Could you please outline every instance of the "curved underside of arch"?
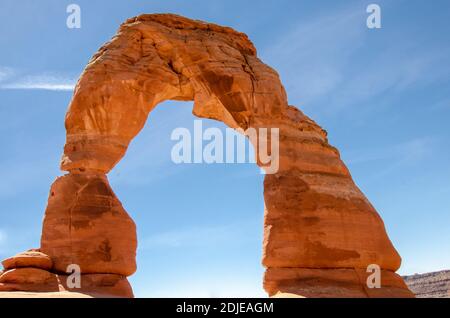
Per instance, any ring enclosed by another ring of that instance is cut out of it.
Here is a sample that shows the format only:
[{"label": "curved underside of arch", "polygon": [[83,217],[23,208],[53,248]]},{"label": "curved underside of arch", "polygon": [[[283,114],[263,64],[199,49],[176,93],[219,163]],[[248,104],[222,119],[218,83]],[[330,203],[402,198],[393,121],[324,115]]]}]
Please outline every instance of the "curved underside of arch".
[{"label": "curved underside of arch", "polygon": [[[0,290],[54,290],[55,286],[72,290],[63,282],[68,264],[80,265],[86,292],[130,297],[133,293],[125,277],[135,272],[136,235],[135,226],[110,187],[106,175],[123,157],[131,140],[140,132],[153,108],[164,100],[194,100],[193,112],[195,116],[218,120],[233,128],[279,128],[279,171],[265,176],[264,187],[265,213],[263,251],[263,264],[266,268],[264,287],[269,294],[286,293],[310,297],[408,297],[412,295],[396,271],[402,262],[387,235],[381,218],[353,181],[337,150],[328,143],[326,132],[298,109],[288,104],[286,93],[277,73],[258,58],[255,48],[246,35],[229,28],[169,14],[151,14],[131,18],[121,25],[117,34],[94,55],[78,81],[65,121],[67,136],[61,167],[67,174],[57,179],[52,186],[45,215],[40,249],[28,261],[27,266],[11,266],[0,277]],[[365,282],[369,274],[366,270],[371,263],[381,268],[381,288],[369,288]],[[29,267],[42,271],[33,274],[39,283],[26,281],[24,271]],[[51,266],[42,267],[42,258],[50,258]],[[8,260],[16,264],[23,255]]]}]

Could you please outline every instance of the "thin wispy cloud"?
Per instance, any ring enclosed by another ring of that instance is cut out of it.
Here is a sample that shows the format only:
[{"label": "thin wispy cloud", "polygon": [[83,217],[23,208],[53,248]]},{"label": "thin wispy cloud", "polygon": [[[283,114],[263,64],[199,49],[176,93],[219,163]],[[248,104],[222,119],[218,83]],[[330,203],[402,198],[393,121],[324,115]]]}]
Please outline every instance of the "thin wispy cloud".
[{"label": "thin wispy cloud", "polygon": [[41,90],[64,91],[71,91],[74,89],[77,79],[77,77],[73,75],[69,75],[61,73],[50,72],[42,74],[26,74],[22,71],[18,71],[8,67],[0,67],[0,89],[9,90]]},{"label": "thin wispy cloud", "polygon": [[428,137],[422,137],[413,139],[397,144],[381,148],[370,148],[354,152],[348,157],[352,158],[345,162],[351,165],[384,160],[390,160],[394,159],[403,161],[404,162],[416,162],[422,159],[431,152],[431,150],[434,140]]},{"label": "thin wispy cloud", "polygon": [[319,97],[334,91],[343,80],[345,66],[355,47],[361,44],[363,36],[363,30],[360,26],[361,14],[353,8],[342,10],[299,22],[296,27],[281,38],[273,45],[262,53],[263,59],[274,65],[279,72],[289,94],[289,99],[298,100],[307,105]]},{"label": "thin wispy cloud", "polygon": [[[450,74],[450,68],[446,61],[450,52],[450,47],[434,47],[427,44],[424,39],[405,37],[405,30],[399,29],[386,35],[387,47],[373,46],[377,38],[375,32],[384,32],[368,30],[365,24],[367,16],[364,6],[352,5],[343,9],[339,9],[302,20],[292,30],[281,37],[274,45],[262,52],[262,59],[275,67],[279,72],[287,90],[290,102],[298,107],[315,112],[332,113],[350,107],[365,103],[367,112],[367,103],[383,97],[387,91],[393,91],[392,97],[415,87],[429,85],[438,80],[447,78]],[[366,51],[369,46],[379,48],[368,55]]]},{"label": "thin wispy cloud", "polygon": [[[398,96],[411,89],[421,86],[425,86],[444,78],[450,74],[450,69],[442,67],[442,63],[446,57],[448,52],[440,52],[434,51],[423,52],[417,55],[415,45],[408,43],[404,43],[402,48],[395,48],[379,54],[372,60],[370,64],[361,71],[353,74],[344,82],[340,84],[332,94],[328,96],[329,105],[335,109],[341,109],[347,107],[360,105],[363,103],[375,102],[377,105],[379,100],[388,96],[393,97]],[[390,96],[386,93],[392,93]]]},{"label": "thin wispy cloud", "polygon": [[370,169],[374,174],[369,178],[365,179],[376,179],[383,178],[392,173],[397,173],[403,169],[411,169],[411,166],[419,164],[428,158],[428,157],[433,155],[434,148],[438,141],[430,137],[422,137],[420,138],[416,138],[400,143],[385,147],[378,148],[374,147],[357,151],[348,152],[345,157],[349,158],[347,161],[344,157],[344,160],[351,168],[358,165],[365,164],[380,164],[381,169]]},{"label": "thin wispy cloud", "polygon": [[26,76],[17,80],[8,83],[2,84],[0,86],[1,89],[16,89],[41,90],[64,91],[72,91],[74,88],[76,83],[76,79],[72,78],[68,78],[60,75],[32,75],[30,76]]}]

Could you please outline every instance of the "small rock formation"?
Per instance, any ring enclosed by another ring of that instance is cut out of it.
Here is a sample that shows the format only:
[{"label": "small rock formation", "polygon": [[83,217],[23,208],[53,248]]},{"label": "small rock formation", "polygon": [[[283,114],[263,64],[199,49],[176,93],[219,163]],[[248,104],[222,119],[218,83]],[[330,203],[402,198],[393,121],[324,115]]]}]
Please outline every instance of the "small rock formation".
[{"label": "small rock formation", "polygon": [[104,273],[128,276],[134,273],[136,269],[136,248],[137,244],[135,224],[126,212],[110,187],[105,175],[92,173],[84,174],[73,173],[58,178],[52,185],[43,224],[43,228],[41,240],[41,251],[52,258],[54,271],[64,273],[70,264],[76,264],[80,266],[83,274],[100,274]]},{"label": "small rock formation", "polygon": [[[233,128],[279,128],[280,136],[279,172],[266,175],[264,183],[265,214],[263,263],[266,268],[264,286],[270,296],[284,293],[310,297],[407,297],[414,296],[395,272],[399,268],[401,260],[387,235],[381,218],[353,181],[337,150],[328,143],[327,133],[298,109],[288,104],[286,93],[277,72],[258,59],[255,48],[246,35],[229,28],[169,14],[135,16],[122,24],[117,34],[94,55],[78,81],[65,121],[67,136],[60,168],[69,173],[57,179],[52,186],[45,216],[40,251],[49,257],[53,263],[52,269],[43,268],[37,257],[29,263],[16,261],[14,267],[0,276],[0,289],[50,291],[56,280],[60,289],[65,290],[63,274],[69,264],[79,264],[82,271],[82,285],[87,291],[127,297],[132,295],[126,277],[135,271],[136,234],[134,225],[109,186],[106,175],[123,157],[131,141],[143,127],[149,114],[156,105],[165,100],[194,100],[193,113],[198,117],[218,120]],[[381,269],[381,289],[369,289],[366,285],[368,264],[378,264]],[[29,264],[24,269],[16,264]]]},{"label": "small rock formation", "polygon": [[407,276],[402,276],[405,282],[411,291],[419,298],[450,298],[450,270],[445,270],[441,271],[420,274],[416,274]]},{"label": "small rock formation", "polygon": [[[0,272],[0,297],[14,297],[15,292],[34,292],[32,293],[19,294],[21,297],[36,296],[35,292],[44,293],[49,293],[49,297],[68,296],[66,292],[71,291],[77,292],[76,294],[72,292],[74,297],[81,297],[80,294],[96,297],[133,297],[133,293],[130,285],[124,275],[103,273],[99,274],[91,274],[83,273],[82,275],[80,288],[75,289],[68,286],[69,276],[63,271],[59,271],[49,256],[37,249],[33,249],[16,255],[3,261],[4,272]],[[10,292],[14,294],[9,296],[3,292]]]},{"label": "small rock formation", "polygon": [[43,269],[44,270],[51,270],[53,266],[53,262],[49,256],[37,250],[28,250],[30,251],[23,252],[2,261],[2,264],[5,270],[27,267]]}]

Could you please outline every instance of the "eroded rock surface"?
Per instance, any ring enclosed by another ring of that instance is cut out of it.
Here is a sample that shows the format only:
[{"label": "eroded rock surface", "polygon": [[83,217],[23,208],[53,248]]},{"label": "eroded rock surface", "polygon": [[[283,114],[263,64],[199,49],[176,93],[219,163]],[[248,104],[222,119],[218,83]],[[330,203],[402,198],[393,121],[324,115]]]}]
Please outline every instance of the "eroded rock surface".
[{"label": "eroded rock surface", "polygon": [[39,251],[35,250],[30,250],[18,254],[12,257],[6,259],[1,262],[5,270],[17,268],[27,267],[38,268],[46,270],[50,270],[53,266],[53,262],[49,256]]},{"label": "eroded rock surface", "polygon": [[352,269],[348,268],[334,268],[330,269],[324,268],[267,268],[264,279],[264,287],[270,296],[287,297],[286,295],[296,295],[305,297],[338,298],[404,298],[408,298],[413,296],[400,276],[391,271],[385,270],[380,271],[381,284],[380,288],[370,288],[366,283],[368,275],[366,269],[356,268]]},{"label": "eroded rock surface", "polygon": [[[82,295],[96,297],[133,297],[132,289],[125,275],[101,273],[97,274],[89,274],[85,272],[81,273],[80,286],[74,286],[74,279],[69,274],[57,269],[52,262],[48,262],[49,256],[37,250],[34,250],[21,253],[1,263],[7,264],[8,268],[0,272],[0,297],[9,297],[3,292],[15,292],[11,297],[39,297],[40,294],[44,297],[84,297]],[[30,292],[24,294],[16,293],[16,292]],[[57,295],[61,292],[61,296]]]},{"label": "eroded rock surface", "polygon": [[87,174],[68,174],[57,179],[52,185],[44,220],[41,241],[41,251],[50,256],[54,263],[53,268],[57,273],[65,273],[69,264],[77,264],[81,269],[83,274],[99,274],[104,273],[128,276],[134,273],[136,269],[136,248],[137,244],[135,224],[126,212],[112,190],[105,175]]},{"label": "eroded rock surface", "polygon": [[[126,276],[134,273],[136,244],[134,224],[122,207],[109,186],[105,176],[123,157],[131,140],[139,133],[152,109],[163,100],[194,100],[194,115],[221,121],[233,128],[280,128],[279,172],[265,176],[264,189],[265,211],[263,264],[267,268],[264,285],[270,295],[285,293],[310,297],[407,297],[413,295],[395,272],[402,261],[388,238],[381,218],[353,181],[337,150],[328,143],[326,132],[298,109],[288,104],[286,93],[277,73],[258,58],[254,47],[245,34],[223,27],[174,15],[140,15],[126,21],[115,36],[94,55],[79,80],[65,120],[67,136],[60,168],[70,173],[58,179],[52,187],[44,223],[41,248],[54,262],[53,272],[61,272],[70,262],[78,263],[85,274],[112,274]],[[365,291],[366,267],[370,264],[380,265],[386,281],[378,291]],[[105,281],[91,280],[93,288],[103,286]],[[127,284],[119,278],[115,284]],[[123,287],[123,296],[131,295]]]}]

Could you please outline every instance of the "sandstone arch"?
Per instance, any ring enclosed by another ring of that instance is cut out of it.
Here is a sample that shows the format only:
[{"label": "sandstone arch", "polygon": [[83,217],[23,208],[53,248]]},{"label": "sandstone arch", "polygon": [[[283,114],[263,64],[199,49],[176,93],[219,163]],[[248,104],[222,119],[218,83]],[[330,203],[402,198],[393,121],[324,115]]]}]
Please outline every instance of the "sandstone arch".
[{"label": "sandstone arch", "polygon": [[[152,109],[163,100],[193,100],[195,116],[219,120],[234,128],[278,127],[280,131],[280,169],[277,174],[266,175],[264,183],[265,216],[263,264],[266,268],[264,287],[270,296],[280,292],[306,296],[324,296],[365,297],[392,296],[407,297],[412,295],[396,272],[402,261],[388,238],[381,218],[353,181],[337,150],[328,143],[326,132],[296,108],[288,105],[286,93],[276,72],[257,58],[255,48],[246,35],[229,28],[168,14],[136,16],[122,24],[117,34],[94,55],[79,79],[65,120],[67,136],[61,168],[69,173],[57,179],[52,187],[44,220],[40,252],[49,256],[52,261],[51,272],[62,278],[68,263],[80,264],[83,275],[89,283],[83,288],[87,291],[125,296],[133,295],[125,277],[135,272],[136,233],[134,223],[124,210],[109,185],[106,175],[122,158],[131,140],[139,133]],[[368,289],[365,283],[367,276],[366,269],[369,264],[378,264],[382,270],[382,289]],[[15,289],[32,290],[49,288],[21,282]],[[7,272],[0,277],[0,289],[13,289],[10,281],[3,279]]]}]

